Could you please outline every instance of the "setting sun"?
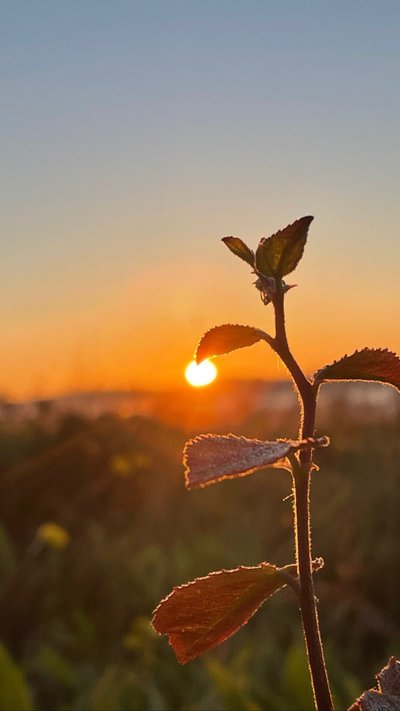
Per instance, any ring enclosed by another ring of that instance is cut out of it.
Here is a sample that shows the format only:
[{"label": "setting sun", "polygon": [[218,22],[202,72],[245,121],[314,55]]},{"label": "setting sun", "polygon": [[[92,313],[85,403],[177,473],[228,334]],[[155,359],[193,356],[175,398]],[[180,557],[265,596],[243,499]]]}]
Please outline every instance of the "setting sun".
[{"label": "setting sun", "polygon": [[189,384],[195,387],[199,387],[207,385],[214,381],[218,373],[216,366],[210,361],[206,359],[198,365],[193,361],[186,366],[185,377]]}]

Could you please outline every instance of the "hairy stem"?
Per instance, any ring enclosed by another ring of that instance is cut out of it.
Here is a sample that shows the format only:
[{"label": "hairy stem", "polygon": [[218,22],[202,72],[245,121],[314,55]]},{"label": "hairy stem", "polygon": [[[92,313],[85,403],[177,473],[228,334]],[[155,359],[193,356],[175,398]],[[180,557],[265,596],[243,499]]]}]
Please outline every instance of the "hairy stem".
[{"label": "hairy stem", "polygon": [[[315,703],[317,711],[335,711],[330,690],[319,626],[318,614],[313,581],[310,512],[310,484],[313,459],[313,452],[310,448],[300,452],[298,465],[293,473],[294,481],[293,491],[294,495],[296,558],[300,590],[300,604],[302,620]],[[290,350],[287,339],[284,308],[284,295],[281,284],[277,284],[277,293],[274,301],[276,334],[275,338],[276,350],[289,371],[297,388],[301,409],[301,421],[299,435],[301,439],[313,436],[315,427],[316,396],[311,384],[305,376]]]}]

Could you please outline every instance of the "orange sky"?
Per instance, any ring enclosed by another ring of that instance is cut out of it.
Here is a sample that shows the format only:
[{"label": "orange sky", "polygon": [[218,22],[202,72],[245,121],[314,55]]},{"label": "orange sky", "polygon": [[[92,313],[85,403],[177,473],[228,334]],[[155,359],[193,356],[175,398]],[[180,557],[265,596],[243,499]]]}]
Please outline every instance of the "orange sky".
[{"label": "orange sky", "polygon": [[[225,246],[215,240],[215,254],[223,253],[217,267],[211,262],[197,262],[194,272],[190,262],[160,264],[146,268],[139,276],[114,288],[105,289],[96,300],[88,301],[72,315],[59,313],[52,305],[36,319],[27,319],[19,328],[14,323],[8,343],[8,356],[3,361],[3,381],[9,383],[6,391],[15,397],[50,395],[74,389],[109,388],[168,388],[182,385],[184,367],[191,358],[199,336],[213,324],[234,322],[258,326],[273,332],[272,308],[263,306],[251,282],[253,278],[248,267],[229,253]],[[324,268],[317,271],[313,251],[311,226],[310,243],[302,263],[288,281],[300,284],[287,295],[287,327],[293,348],[306,371],[311,373],[326,362],[365,345],[399,347],[399,336],[392,326],[397,320],[397,302],[393,295],[398,283],[384,283],[379,273],[368,274],[368,269],[353,277],[351,265],[344,266],[339,279],[332,269]],[[220,378],[284,378],[286,373],[266,344],[262,343],[216,359]],[[15,348],[18,340],[23,347]]]},{"label": "orange sky", "polygon": [[[129,3],[72,0],[68,3],[4,4],[0,29],[0,53],[5,72],[0,120],[2,148],[0,298],[0,393],[13,398],[45,396],[72,390],[98,388],[171,388],[182,383],[184,369],[202,332],[217,323],[236,322],[271,329],[271,307],[264,308],[252,285],[250,271],[219,242],[222,237],[236,234],[254,248],[259,240],[303,215],[315,214],[304,259],[291,280],[300,286],[288,293],[288,331],[295,353],[308,372],[354,348],[384,346],[400,351],[398,322],[400,243],[399,185],[400,181],[398,24],[400,4],[364,2],[361,13],[357,3],[283,3],[214,1]],[[217,360],[221,378],[282,378],[285,373],[263,343]]]}]

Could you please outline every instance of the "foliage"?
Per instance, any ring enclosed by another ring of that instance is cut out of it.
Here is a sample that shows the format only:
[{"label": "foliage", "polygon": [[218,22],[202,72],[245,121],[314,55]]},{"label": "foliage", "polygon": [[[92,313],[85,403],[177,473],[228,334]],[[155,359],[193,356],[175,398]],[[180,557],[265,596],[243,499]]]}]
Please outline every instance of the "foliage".
[{"label": "foliage", "polygon": [[153,616],[153,625],[159,633],[168,634],[170,643],[173,647],[180,662],[185,663],[219,644],[237,631],[257,611],[264,601],[286,584],[286,579],[281,570],[272,565],[263,563],[257,566],[249,567],[242,566],[233,570],[221,570],[182,586],[175,588],[169,596],[160,603]]},{"label": "foliage", "polygon": [[218,355],[221,355],[243,347],[250,346],[261,340],[269,340],[269,336],[263,330],[252,327],[235,324],[226,324],[212,328],[202,336],[195,353],[195,359],[198,364],[207,358]]},{"label": "foliage", "polygon": [[[277,564],[292,554],[290,499],[290,480],[272,469],[238,481],[233,480],[202,490],[200,497],[186,492],[182,484],[180,452],[188,433],[142,418],[104,417],[94,422],[74,417],[46,424],[38,419],[17,424],[0,423],[0,513],[3,526],[0,542],[0,635],[29,687],[35,709],[184,709],[203,711],[271,708],[280,711],[298,710],[298,700],[309,698],[306,657],[295,629],[296,610],[288,602],[289,591],[274,596],[240,632],[209,654],[181,668],[149,625],[150,612],[160,597],[176,583],[207,574],[210,569],[234,568],[244,562],[252,567],[265,556]],[[314,538],[327,562],[317,590],[323,612],[323,628],[329,641],[327,658],[338,708],[345,708],[367,685],[399,642],[400,530],[400,418],[389,424],[357,422],[345,401],[338,400],[337,409],[324,416],[324,429],[329,427],[335,446],[318,452],[322,472],[314,480]],[[266,427],[277,438],[286,431],[294,434],[295,420],[291,413],[279,425],[273,416],[261,410],[237,428],[256,439]],[[70,544],[61,550],[37,546],[37,528],[50,520],[67,530]],[[130,464],[130,476],[120,476],[113,467],[118,456]],[[3,708],[17,708],[18,698],[4,702]]]},{"label": "foliage", "polygon": [[0,644],[0,708],[5,709],[13,709],[13,711],[31,711],[32,707],[32,703],[31,696],[22,672],[14,662],[5,647]]},{"label": "foliage", "polygon": [[[378,688],[361,693],[393,646],[399,645],[400,525],[399,413],[391,424],[356,422],[342,401],[324,422],[333,435],[334,447],[322,450],[328,443],[327,437],[315,437],[310,409],[323,381],[359,379],[399,385],[399,358],[388,351],[364,349],[320,369],[312,382],[305,378],[289,350],[284,327],[283,298],[290,287],[282,279],[296,267],[303,253],[312,217],[304,217],[261,242],[255,253],[237,238],[224,238],[228,248],[256,272],[256,285],[264,304],[272,303],[276,317],[276,336],[248,326],[224,325],[205,333],[197,352],[198,360],[263,340],[281,355],[296,383],[305,416],[301,432],[296,434],[296,416],[275,418],[260,410],[241,424],[242,436],[217,434],[203,438],[159,422],[136,417],[125,420],[109,415],[91,421],[78,416],[58,419],[42,411],[35,420],[0,420],[0,629],[0,709],[136,710],[255,711],[267,708],[284,711],[312,708],[307,659],[295,622],[297,609],[288,603],[293,590],[302,599],[303,581],[296,564],[278,565],[293,556],[291,497],[297,520],[301,511],[295,499],[313,471],[313,532],[327,565],[317,587],[328,645],[325,651],[336,705],[342,709],[357,696],[353,709],[395,708],[399,694],[389,680],[398,663],[393,659],[378,677]],[[148,622],[155,603],[175,584],[173,592],[155,609],[154,626],[169,636],[181,661],[194,660],[180,667]],[[189,495],[182,485],[180,452],[189,434],[185,455],[187,488],[202,488],[201,499]],[[290,496],[290,478],[276,473],[278,467],[291,470],[296,485]],[[322,566],[318,558],[310,568],[310,575]],[[223,487],[206,486],[223,479]]]},{"label": "foliage", "polygon": [[[228,237],[222,240],[234,254],[251,266],[257,278],[255,284],[265,305],[272,303],[275,323],[274,337],[255,327],[227,324],[214,327],[203,335],[194,356],[198,363],[207,357],[224,354],[263,340],[273,349],[287,369],[297,391],[300,409],[298,441],[280,440],[276,442],[253,440],[233,435],[204,435],[189,441],[184,448],[185,479],[187,488],[202,487],[228,479],[246,476],[265,466],[279,466],[291,471],[294,515],[293,528],[296,558],[293,573],[286,572],[286,578],[298,597],[314,702],[316,711],[334,711],[334,704],[329,681],[320,631],[313,576],[311,539],[310,496],[312,474],[315,469],[314,449],[330,444],[328,438],[315,438],[317,398],[320,385],[325,381],[346,380],[379,381],[400,389],[400,360],[393,352],[366,348],[320,369],[312,380],[306,377],[291,351],[286,333],[285,312],[285,295],[289,288],[282,279],[295,269],[302,257],[313,217],[305,216],[269,237],[261,239],[255,253],[240,238]],[[219,644],[249,620],[264,599],[260,594],[260,582],[247,580],[247,576],[259,576],[262,569],[273,571],[276,578],[278,569],[265,561],[256,568],[219,571],[175,589],[155,610],[152,621],[157,633],[166,634],[180,662],[184,663]],[[366,704],[362,697],[360,708]],[[246,580],[241,579],[246,569]]]},{"label": "foliage", "polygon": [[397,711],[400,706],[400,664],[395,657],[391,657],[386,665],[377,675],[377,689],[371,689],[364,692],[356,701],[349,711]]}]

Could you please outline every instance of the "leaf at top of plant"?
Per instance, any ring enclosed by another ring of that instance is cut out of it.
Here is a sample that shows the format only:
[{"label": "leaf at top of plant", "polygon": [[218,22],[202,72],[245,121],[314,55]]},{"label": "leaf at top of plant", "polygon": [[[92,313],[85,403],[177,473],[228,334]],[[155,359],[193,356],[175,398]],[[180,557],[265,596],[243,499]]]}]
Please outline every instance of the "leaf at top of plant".
[{"label": "leaf at top of plant", "polygon": [[370,689],[362,693],[361,695],[349,709],[348,711],[399,711],[400,707],[400,663],[395,657],[391,657],[386,665],[377,675],[378,689]]},{"label": "leaf at top of plant", "polygon": [[222,238],[222,240],[230,250],[234,254],[240,258],[248,263],[252,268],[254,267],[255,257],[254,252],[239,238],[232,236]]},{"label": "leaf at top of plant", "polygon": [[183,456],[183,462],[185,466],[185,484],[188,489],[202,487],[228,479],[246,476],[259,469],[267,467],[277,467],[291,470],[290,464],[286,458],[289,453],[299,448],[299,443],[288,440],[270,442],[231,435],[215,435],[209,434],[196,437],[185,444]]},{"label": "leaf at top of plant", "polygon": [[295,269],[303,254],[309,227],[313,219],[313,216],[306,216],[297,220],[291,224],[267,238],[262,238],[257,249],[255,261],[257,272],[267,277],[271,277],[281,278],[290,273]]},{"label": "leaf at top of plant", "polygon": [[385,383],[400,389],[400,358],[394,353],[385,349],[374,349],[364,348],[363,350],[357,351],[350,355],[346,355],[342,358],[324,367],[317,372],[314,377],[314,383],[319,384],[324,381],[351,380],[375,381]]},{"label": "leaf at top of plant", "polygon": [[181,586],[174,588],[170,595],[160,602],[153,614],[152,624],[159,634],[167,634],[169,642],[174,650],[179,662],[183,664],[197,657],[221,643],[233,634],[248,621],[266,599],[285,585],[286,581],[280,574],[279,569],[268,563],[262,563],[253,567],[242,567],[232,570],[220,570]]},{"label": "leaf at top of plant", "polygon": [[261,340],[273,341],[270,336],[260,329],[249,326],[233,324],[224,324],[212,328],[203,334],[198,344],[195,354],[195,359],[198,364],[205,359],[211,357],[228,353],[234,350],[252,345]]}]

